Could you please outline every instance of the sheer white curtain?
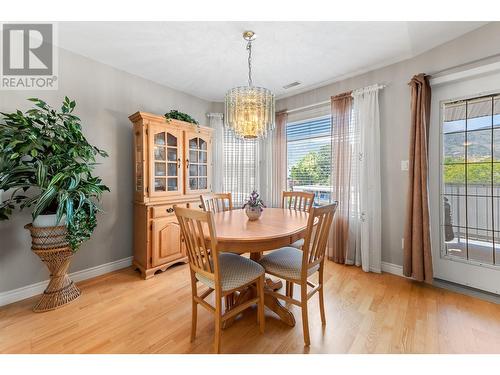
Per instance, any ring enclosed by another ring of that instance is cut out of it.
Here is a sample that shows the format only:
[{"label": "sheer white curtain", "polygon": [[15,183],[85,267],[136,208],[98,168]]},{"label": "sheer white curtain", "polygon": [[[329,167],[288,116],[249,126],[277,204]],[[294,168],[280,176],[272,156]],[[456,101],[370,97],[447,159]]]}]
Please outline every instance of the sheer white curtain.
[{"label": "sheer white curtain", "polygon": [[286,164],[287,160],[286,149],[286,136],[287,112],[276,113],[275,125],[275,129],[264,138],[260,140],[259,167],[260,177],[259,192],[262,198],[268,207],[281,207],[281,195],[282,191],[286,190]]},{"label": "sheer white curtain", "polygon": [[258,191],[268,207],[281,207],[281,192],[286,189],[286,128],[287,116],[286,112],[276,113],[276,128],[266,137],[259,140],[245,140],[235,137],[233,131],[223,126],[223,114],[217,113],[211,113],[207,115],[209,119],[209,126],[214,129],[213,146],[213,192],[231,192],[233,197],[233,204],[235,208],[241,207],[244,201],[254,189]]},{"label": "sheer white curtain", "polygon": [[224,138],[223,115],[222,113],[209,113],[207,116],[209,120],[209,126],[214,129],[213,135],[212,146],[212,188],[214,192],[224,192]]},{"label": "sheer white curtain", "polygon": [[358,177],[359,188],[356,192],[358,196],[353,198],[359,203],[352,206],[358,211],[354,214],[358,217],[358,224],[355,231],[349,234],[355,236],[349,241],[351,245],[346,257],[346,263],[360,265],[364,271],[381,272],[381,189],[380,166],[380,120],[378,94],[382,86],[375,85],[352,91],[353,103],[353,113],[352,120],[355,134],[359,132],[359,146],[358,161],[355,172]]},{"label": "sheer white curtain", "polygon": [[260,191],[258,161],[259,163],[259,143],[255,140],[245,140],[235,137],[234,132],[225,126],[224,131],[224,191],[232,193],[233,204],[234,208],[238,208],[242,206],[244,201],[254,189]]}]

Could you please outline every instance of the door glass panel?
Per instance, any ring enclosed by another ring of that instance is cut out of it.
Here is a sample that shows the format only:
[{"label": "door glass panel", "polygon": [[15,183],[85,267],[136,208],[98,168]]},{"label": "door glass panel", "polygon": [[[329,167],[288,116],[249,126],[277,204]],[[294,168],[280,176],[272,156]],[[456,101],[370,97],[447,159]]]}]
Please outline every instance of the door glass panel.
[{"label": "door glass panel", "polygon": [[483,130],[471,132],[467,133],[466,149],[467,147],[467,159],[468,163],[475,162],[480,162],[491,161],[492,151],[492,133],[491,129],[489,130]]},{"label": "door glass panel", "polygon": [[200,138],[199,141],[199,148],[202,150],[207,150],[207,142],[204,140]]},{"label": "door glass panel", "polygon": [[177,149],[175,148],[170,148],[169,146],[167,153],[168,157],[168,161],[177,161],[178,158],[177,153]]},{"label": "door glass panel", "polygon": [[199,189],[207,189],[207,178],[200,178],[199,181]]},{"label": "door glass panel", "polygon": [[477,229],[468,229],[468,233],[467,242],[468,246],[467,250],[468,254],[468,259],[487,264],[493,264],[493,232],[485,230]]},{"label": "door glass panel", "polygon": [[154,135],[154,143],[158,145],[165,145],[165,134],[166,133],[162,132]]},{"label": "door glass panel", "polygon": [[155,191],[166,191],[166,179],[164,178],[155,178],[154,182],[155,186],[154,185]]},{"label": "door glass panel", "polygon": [[198,176],[198,165],[194,164],[190,164],[189,167],[189,175],[192,176]]},{"label": "door glass panel", "polygon": [[466,251],[467,252],[466,232],[465,228],[461,228],[453,226],[443,226],[443,236],[445,243],[445,247],[446,255],[456,257],[467,259]]},{"label": "door glass panel", "polygon": [[177,137],[169,133],[167,133],[167,142],[168,146],[177,147]]},{"label": "door glass panel", "polygon": [[496,161],[500,162],[500,129],[496,128],[495,128],[493,132],[493,160]]},{"label": "door glass panel", "polygon": [[494,234],[495,238],[495,265],[500,265],[500,242],[499,244],[500,238],[500,234],[499,232],[495,232]]},{"label": "door glass panel", "polygon": [[443,196],[443,224],[446,226],[457,226],[465,228],[467,226],[466,217],[466,200],[465,196],[458,195],[459,191],[462,190],[457,187],[457,195],[447,195]]},{"label": "door glass panel", "polygon": [[168,163],[168,176],[177,176],[177,163]]},{"label": "door glass panel", "polygon": [[189,148],[192,149],[198,149],[198,138],[194,138],[189,140]]},{"label": "door glass panel", "polygon": [[166,167],[165,163],[161,163],[157,162],[155,164],[155,176],[165,176],[166,174]]},{"label": "door glass panel", "polygon": [[189,186],[191,190],[195,190],[198,189],[198,179],[196,178],[189,178]]},{"label": "door glass panel", "polygon": [[207,152],[200,151],[200,162],[205,163],[207,162]]},{"label": "door glass panel", "polygon": [[189,153],[189,158],[190,162],[197,163],[198,161],[198,152],[196,151],[190,150]]},{"label": "door glass panel", "polygon": [[470,229],[477,229],[485,231],[493,231],[492,214],[492,210],[493,210],[491,197],[475,196],[467,196],[467,227]]},{"label": "door glass panel", "polygon": [[458,133],[444,134],[443,139],[443,157],[445,163],[455,163],[459,162],[463,163],[465,160],[465,132]]},{"label": "door glass panel", "polygon": [[493,127],[496,122],[495,98],[491,96],[444,104],[444,114],[442,142],[443,151],[442,204],[441,224],[443,229],[444,247],[447,255],[486,264],[495,264],[497,251],[496,231],[500,231],[500,162],[500,132],[500,128]]},{"label": "door glass panel", "polygon": [[467,165],[467,195],[491,195],[492,174],[492,163],[473,163]]},{"label": "door glass panel", "polygon": [[178,182],[177,178],[168,178],[168,191],[174,191],[178,190]]},{"label": "door glass panel", "polygon": [[205,165],[200,165],[199,168],[199,176],[207,176],[207,166]]},{"label": "door glass panel", "polygon": [[456,120],[452,121],[447,121],[443,123],[443,133],[448,133],[465,131],[466,124],[465,120]]},{"label": "door glass panel", "polygon": [[443,166],[443,173],[444,193],[447,194],[454,191],[458,187],[462,188],[465,195],[465,164],[450,164]]},{"label": "door glass panel", "polygon": [[481,98],[467,101],[467,131],[470,131],[480,129],[491,129],[492,123],[492,111],[493,101],[491,97],[484,97],[486,98]]},{"label": "door glass panel", "polygon": [[500,126],[500,97],[496,97],[494,100],[494,104],[493,121],[493,126]]},{"label": "door glass panel", "polygon": [[154,156],[155,160],[165,160],[165,148],[160,146],[155,146],[154,149]]}]

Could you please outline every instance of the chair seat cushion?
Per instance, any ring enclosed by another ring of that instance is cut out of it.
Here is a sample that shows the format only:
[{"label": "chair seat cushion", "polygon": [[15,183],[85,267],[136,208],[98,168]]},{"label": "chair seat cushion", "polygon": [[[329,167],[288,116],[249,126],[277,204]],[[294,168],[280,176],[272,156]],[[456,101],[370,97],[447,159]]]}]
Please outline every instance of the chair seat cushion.
[{"label": "chair seat cushion", "polygon": [[[262,257],[259,262],[267,272],[280,277],[289,279],[300,280],[301,276],[302,260],[303,252],[293,247],[286,247],[276,250]],[[308,270],[308,276],[319,270],[320,265],[318,264]]]},{"label": "chair seat cushion", "polygon": [[300,239],[292,243],[290,246],[298,249],[301,249],[304,244],[304,239],[302,239],[304,238]]},{"label": "chair seat cushion", "polygon": [[[219,256],[219,266],[221,281],[221,285],[222,291],[226,291],[236,289],[256,279],[264,274],[264,268],[259,264],[245,257],[230,253],[221,253]],[[202,275],[197,273],[196,278],[205,285],[213,289],[215,288],[214,281]]]}]

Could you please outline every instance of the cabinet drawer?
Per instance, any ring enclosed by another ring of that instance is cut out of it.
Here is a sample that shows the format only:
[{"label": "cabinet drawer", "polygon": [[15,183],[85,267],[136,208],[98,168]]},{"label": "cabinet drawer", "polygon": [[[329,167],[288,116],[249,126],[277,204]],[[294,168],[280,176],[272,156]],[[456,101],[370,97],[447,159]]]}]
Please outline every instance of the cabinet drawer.
[{"label": "cabinet drawer", "polygon": [[[174,203],[169,205],[164,205],[156,206],[152,207],[152,218],[158,218],[171,216],[175,215],[173,205],[174,207]],[[176,204],[176,206],[187,208],[187,204],[185,203],[178,203],[180,204]]]}]

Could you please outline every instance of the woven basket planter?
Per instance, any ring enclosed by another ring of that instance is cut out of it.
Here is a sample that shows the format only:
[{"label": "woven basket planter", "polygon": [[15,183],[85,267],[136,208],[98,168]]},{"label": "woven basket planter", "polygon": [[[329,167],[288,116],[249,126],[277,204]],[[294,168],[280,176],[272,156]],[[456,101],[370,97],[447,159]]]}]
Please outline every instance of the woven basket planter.
[{"label": "woven basket planter", "polygon": [[42,312],[56,309],[74,300],[80,296],[80,291],[69,277],[67,273],[73,253],[67,242],[66,238],[67,230],[65,226],[47,227],[33,227],[30,223],[24,227],[29,230],[32,237],[32,250],[46,265],[50,273],[50,281],[41,298],[33,308],[33,312]]}]

